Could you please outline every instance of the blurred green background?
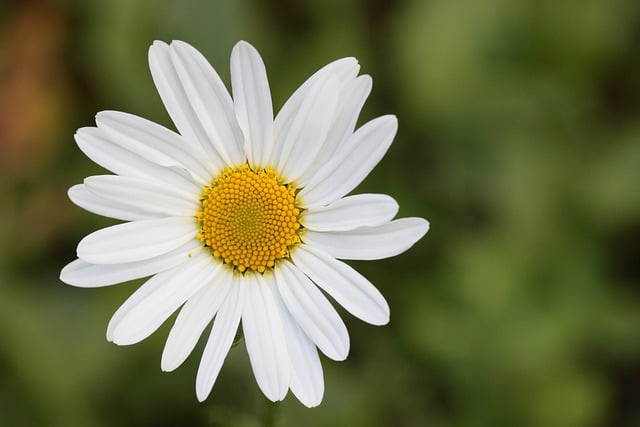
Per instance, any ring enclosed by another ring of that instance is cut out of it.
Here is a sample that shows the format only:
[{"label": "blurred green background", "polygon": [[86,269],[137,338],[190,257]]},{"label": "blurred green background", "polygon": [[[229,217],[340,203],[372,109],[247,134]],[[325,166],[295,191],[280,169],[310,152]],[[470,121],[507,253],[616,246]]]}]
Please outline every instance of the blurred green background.
[{"label": "blurred green background", "polygon": [[[0,2],[0,426],[259,426],[270,415],[278,426],[546,426],[640,426],[640,21],[640,3],[636,0],[419,0],[329,1],[32,0]],[[60,268],[73,259],[77,242],[88,232],[112,223],[71,205],[65,190],[88,175],[102,173],[73,144],[74,129],[92,124],[95,112],[110,109],[127,111],[173,127],[154,88],[147,65],[147,48],[154,39],[184,39],[203,51],[227,83],[229,55],[234,42],[245,38],[257,47],[267,64],[276,110],[306,77],[330,60],[356,55],[364,72],[374,77],[374,89],[360,122],[388,112],[398,115],[401,129],[387,156],[357,191],[390,193],[400,202],[400,216],[424,216],[432,222],[432,230],[411,251],[390,260],[352,263],[378,286],[391,304],[391,324],[381,328],[366,325],[341,310],[353,340],[350,357],[340,364],[323,358],[326,386],[324,402],[318,409],[307,410],[292,396],[274,407],[266,402],[254,381],[243,345],[231,352],[210,398],[202,405],[195,400],[195,374],[203,343],[180,369],[170,375],[160,371],[160,356],[171,320],[149,339],[131,348],[106,343],[105,332],[109,317],[139,283],[87,290],[65,286],[57,280]]]}]

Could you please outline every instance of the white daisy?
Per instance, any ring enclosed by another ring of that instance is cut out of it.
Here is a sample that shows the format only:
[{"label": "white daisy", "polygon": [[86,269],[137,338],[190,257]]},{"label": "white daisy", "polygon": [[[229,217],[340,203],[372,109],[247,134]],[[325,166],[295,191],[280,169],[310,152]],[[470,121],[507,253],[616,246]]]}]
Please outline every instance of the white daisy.
[{"label": "white daisy", "polygon": [[379,291],[365,278],[339,259],[369,260],[390,257],[407,250],[428,231],[428,222],[420,218],[393,219],[399,207],[391,197],[381,194],[347,195],[366,177],[387,151],[397,131],[397,119],[390,115],[377,118],[354,130],[362,105],[372,89],[370,76],[358,76],[359,66],[354,57],[336,60],[315,73],[291,96],[274,119],[266,71],[258,52],[246,42],[238,42],[231,54],[232,99],[215,70],[197,50],[183,42],[155,42],[149,49],[149,61],[153,79],[179,134],[134,115],[108,110],[96,115],[97,127],[80,128],[74,137],[81,150],[95,162],[115,174],[89,177],[68,191],[71,201],[90,212],[128,222],[98,230],[79,241],[76,259],[61,271],[61,280],[77,287],[100,287],[151,276],[114,314],[107,328],[107,339],[119,345],[134,344],[146,338],[182,306],[163,350],[161,366],[164,371],[176,370],[192,351],[207,325],[213,323],[197,373],[196,394],[200,402],[209,395],[241,322],[248,355],[258,386],[270,401],[282,400],[290,389],[306,407],[320,404],[324,389],[322,369],[317,349],[333,360],[345,360],[349,351],[349,337],[345,325],[323,291],[359,319],[378,326],[389,322],[389,306]]}]

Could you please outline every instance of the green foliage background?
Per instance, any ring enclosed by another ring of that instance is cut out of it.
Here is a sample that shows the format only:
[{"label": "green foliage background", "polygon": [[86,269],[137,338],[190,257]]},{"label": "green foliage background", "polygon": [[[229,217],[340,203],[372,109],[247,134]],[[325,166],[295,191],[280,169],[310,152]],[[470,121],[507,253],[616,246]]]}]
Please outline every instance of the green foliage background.
[{"label": "green foliage background", "polygon": [[[215,0],[33,0],[0,3],[0,426],[259,426],[270,417],[278,426],[560,426],[640,426],[640,170],[640,3],[635,0],[377,0],[373,1]],[[354,263],[386,296],[393,312],[390,325],[380,328],[366,325],[341,310],[353,340],[350,357],[340,364],[323,358],[326,387],[324,402],[319,408],[307,410],[290,395],[282,404],[268,404],[256,386],[242,344],[231,352],[211,396],[203,405],[195,400],[195,374],[202,346],[172,375],[160,372],[160,356],[171,320],[150,338],[134,347],[116,347],[104,339],[108,318],[139,283],[85,291],[64,285],[58,281],[59,268],[73,259],[77,242],[88,232],[112,223],[71,205],[65,189],[100,170],[81,154],[72,140],[76,128],[93,125],[93,114],[106,108],[127,111],[173,127],[155,91],[146,63],[147,48],[154,39],[184,39],[202,51],[228,83],[229,52],[236,41],[245,38],[257,47],[266,62],[276,109],[306,77],[330,60],[356,55],[364,72],[374,77],[374,90],[361,117],[362,122],[387,112],[398,115],[401,129],[387,156],[357,191],[388,192],[400,202],[400,216],[422,216],[431,220],[432,230],[407,253],[387,261]]]}]

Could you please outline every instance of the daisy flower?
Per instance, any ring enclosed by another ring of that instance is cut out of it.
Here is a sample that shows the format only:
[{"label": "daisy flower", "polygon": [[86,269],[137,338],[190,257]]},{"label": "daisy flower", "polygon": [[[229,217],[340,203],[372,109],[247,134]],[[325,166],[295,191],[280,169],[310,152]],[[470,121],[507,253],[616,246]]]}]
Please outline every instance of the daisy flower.
[{"label": "daisy flower", "polygon": [[92,213],[126,221],[88,234],[77,246],[77,259],[62,269],[61,281],[79,287],[101,287],[150,276],[116,311],[107,327],[107,339],[119,345],[131,345],[147,338],[180,308],[162,353],[161,369],[174,371],[190,354],[208,325],[212,324],[196,376],[196,396],[202,402],[209,394],[240,326],[255,378],[264,395],[272,401],[282,400],[290,389],[305,406],[317,406],[323,398],[324,384],[318,349],[331,360],[345,360],[349,351],[348,330],[325,293],[354,316],[376,326],[389,322],[389,307],[383,296],[371,283],[342,260],[372,260],[394,256],[408,249],[428,231],[428,222],[421,218],[393,219],[399,208],[393,198],[382,194],[348,195],[369,173],[386,153],[397,131],[397,119],[391,115],[379,117],[355,129],[356,121],[373,82],[368,75],[358,76],[359,64],[353,57],[336,60],[315,73],[298,88],[274,118],[264,61],[250,44],[240,41],[231,53],[231,95],[209,62],[195,48],[179,40],[168,44],[157,41],[149,49],[149,63],[155,85],[178,133],[139,117],[122,112],[104,111],[96,115],[96,127],[80,128],[74,137],[79,147],[90,159],[114,174],[87,177],[83,183],[69,188],[70,200]]}]

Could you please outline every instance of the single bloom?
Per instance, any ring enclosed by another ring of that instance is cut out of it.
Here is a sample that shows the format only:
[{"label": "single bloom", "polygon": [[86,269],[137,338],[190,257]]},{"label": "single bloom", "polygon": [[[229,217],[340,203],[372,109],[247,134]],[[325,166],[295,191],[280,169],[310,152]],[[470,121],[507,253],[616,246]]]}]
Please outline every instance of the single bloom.
[{"label": "single bloom", "polygon": [[155,84],[178,133],[142,118],[122,112],[104,111],[96,115],[96,127],[79,128],[74,139],[89,158],[114,174],[92,176],[69,189],[69,198],[88,211],[125,222],[90,233],[77,244],[77,259],[62,269],[61,281],[81,288],[106,286],[150,276],[114,313],[107,329],[107,339],[121,346],[137,343],[149,336],[180,308],[161,357],[162,371],[173,371],[189,356],[208,325],[212,324],[197,373],[196,396],[202,402],[209,394],[240,326],[258,387],[272,401],[282,400],[290,389],[305,406],[317,406],[322,400],[324,384],[318,349],[331,360],[345,360],[349,351],[348,330],[325,293],[357,318],[376,326],[389,322],[389,307],[383,296],[367,279],[341,260],[370,260],[391,257],[408,249],[428,231],[429,223],[421,218],[393,219],[399,209],[395,200],[385,194],[349,194],[369,173],[386,153],[398,129],[395,115],[381,116],[355,129],[356,121],[373,84],[369,75],[358,75],[359,65],[355,58],[335,60],[315,73],[296,90],[274,118],[265,65],[255,48],[241,40],[231,53],[231,96],[213,67],[195,48],[179,40],[168,44],[156,40],[149,50],[149,64]]}]

